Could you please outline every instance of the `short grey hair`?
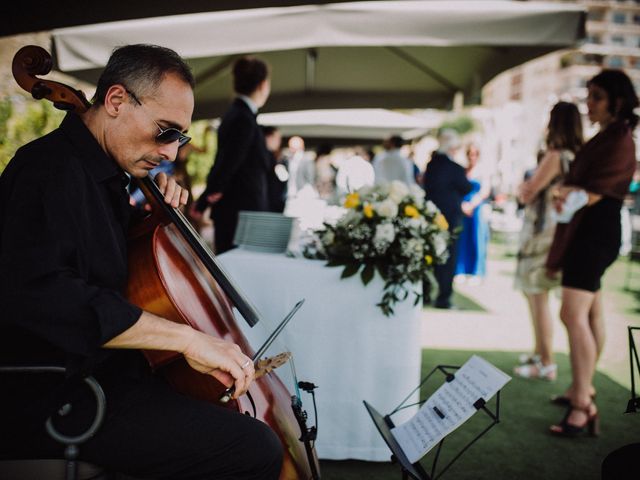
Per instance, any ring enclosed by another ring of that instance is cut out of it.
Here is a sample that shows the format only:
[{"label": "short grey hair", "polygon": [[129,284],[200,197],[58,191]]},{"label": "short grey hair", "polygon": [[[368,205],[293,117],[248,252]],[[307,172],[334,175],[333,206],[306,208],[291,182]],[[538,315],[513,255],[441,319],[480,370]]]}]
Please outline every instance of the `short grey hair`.
[{"label": "short grey hair", "polygon": [[134,94],[140,97],[152,94],[167,74],[175,74],[193,89],[195,85],[195,81],[189,66],[176,52],[168,48],[155,45],[143,44],[121,46],[114,50],[98,81],[93,101],[95,105],[103,105],[108,90],[112,85],[120,84],[127,88],[132,90]]},{"label": "short grey hair", "polygon": [[448,153],[452,151],[461,147],[462,143],[460,136],[456,130],[449,128],[445,128],[440,131],[438,136],[438,140],[439,144],[438,151],[442,153]]}]

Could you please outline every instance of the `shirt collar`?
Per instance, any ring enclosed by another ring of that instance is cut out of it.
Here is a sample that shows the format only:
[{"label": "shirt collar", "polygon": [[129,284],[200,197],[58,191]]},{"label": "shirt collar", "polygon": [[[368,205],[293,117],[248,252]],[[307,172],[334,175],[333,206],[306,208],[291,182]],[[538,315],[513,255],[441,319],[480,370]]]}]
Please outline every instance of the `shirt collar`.
[{"label": "shirt collar", "polygon": [[118,176],[124,178],[124,172],[114,160],[107,155],[91,132],[77,114],[69,112],[62,121],[60,128],[68,137],[73,145],[77,148],[85,160],[83,164],[84,167],[98,183],[108,179]]},{"label": "shirt collar", "polygon": [[245,102],[255,116],[258,112],[258,107],[252,99],[247,96],[243,95],[238,95],[238,99],[239,98]]}]

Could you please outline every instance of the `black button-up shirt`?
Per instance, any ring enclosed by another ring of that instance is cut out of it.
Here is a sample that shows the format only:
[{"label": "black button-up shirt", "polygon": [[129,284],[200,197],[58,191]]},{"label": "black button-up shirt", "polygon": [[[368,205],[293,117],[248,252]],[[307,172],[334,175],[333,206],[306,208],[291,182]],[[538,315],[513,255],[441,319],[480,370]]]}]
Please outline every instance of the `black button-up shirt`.
[{"label": "black button-up shirt", "polygon": [[0,357],[10,360],[59,359],[71,365],[102,363],[126,353],[100,348],[103,344],[132,326],[141,314],[141,309],[128,302],[123,295],[127,279],[127,248],[126,241],[130,209],[125,188],[127,179],[123,171],[103,150],[78,116],[70,112],[57,130],[21,148],[0,177],[0,348]]}]

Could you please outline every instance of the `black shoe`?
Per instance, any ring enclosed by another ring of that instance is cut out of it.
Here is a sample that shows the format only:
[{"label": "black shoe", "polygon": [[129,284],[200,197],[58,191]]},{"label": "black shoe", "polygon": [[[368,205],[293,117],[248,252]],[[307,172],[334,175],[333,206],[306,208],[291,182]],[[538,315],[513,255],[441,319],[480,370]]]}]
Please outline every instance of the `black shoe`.
[{"label": "black shoe", "polygon": [[[599,435],[599,418],[597,410],[594,411],[595,405],[592,400],[591,402],[587,407],[583,408],[576,407],[570,404],[564,417],[559,424],[551,426],[550,433],[558,436],[569,437],[587,436],[596,437]],[[567,422],[568,418],[573,410],[581,410],[586,414],[587,418],[583,425],[574,425]]]}]

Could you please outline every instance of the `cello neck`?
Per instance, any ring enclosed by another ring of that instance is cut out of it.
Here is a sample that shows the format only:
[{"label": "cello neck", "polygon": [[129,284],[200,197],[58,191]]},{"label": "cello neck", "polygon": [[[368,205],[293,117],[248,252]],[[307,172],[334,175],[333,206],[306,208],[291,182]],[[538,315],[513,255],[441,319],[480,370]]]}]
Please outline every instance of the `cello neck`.
[{"label": "cello neck", "polygon": [[168,219],[172,222],[206,268],[223,290],[248,324],[252,327],[258,322],[260,317],[256,309],[235,285],[231,278],[224,270],[204,241],[189,222],[179,210],[170,206],[164,201],[164,197],[153,180],[148,176],[138,180],[145,196],[154,209],[161,209]]}]

